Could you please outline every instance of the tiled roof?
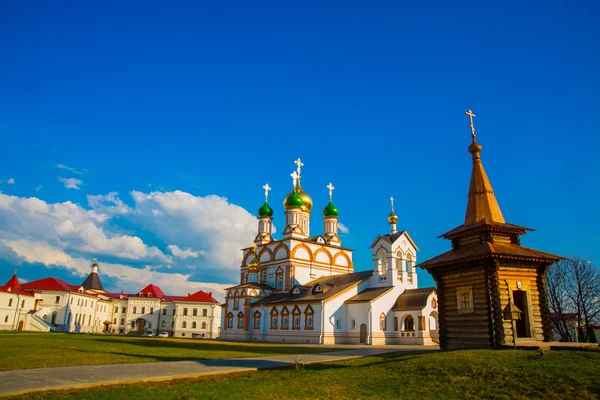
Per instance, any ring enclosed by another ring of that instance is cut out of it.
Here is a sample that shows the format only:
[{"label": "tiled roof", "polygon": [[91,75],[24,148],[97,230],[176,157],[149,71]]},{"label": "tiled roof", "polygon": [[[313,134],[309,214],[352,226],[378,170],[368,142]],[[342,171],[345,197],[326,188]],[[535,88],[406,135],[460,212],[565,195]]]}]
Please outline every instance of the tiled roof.
[{"label": "tiled roof", "polygon": [[419,267],[426,269],[486,258],[490,257],[495,258],[515,259],[532,261],[555,262],[561,259],[562,257],[513,244],[484,242],[483,244],[473,244],[458,248],[457,250],[452,250],[419,264]]},{"label": "tiled roof", "polygon": [[430,288],[409,289],[405,290],[398,298],[394,307],[391,311],[400,311],[421,310],[427,306],[427,300],[431,293],[435,292],[435,288],[429,287]]},{"label": "tiled roof", "polygon": [[33,290],[63,291],[70,292],[77,291],[79,288],[79,286],[75,286],[70,284],[63,280],[57,278],[49,277],[38,280],[25,283],[20,286],[24,289]]},{"label": "tiled roof", "polygon": [[187,296],[179,299],[178,301],[187,302],[196,302],[213,303],[217,303],[219,302],[212,297],[212,293],[207,293],[201,290],[195,293],[191,294]]},{"label": "tiled roof", "polygon": [[533,231],[533,229],[509,223],[504,223],[494,222],[488,219],[484,219],[476,223],[467,225],[461,225],[439,236],[441,238],[451,239],[454,237],[462,236],[484,230],[488,230],[498,232],[516,233],[521,235],[527,233],[527,231]]},{"label": "tiled roof", "polygon": [[33,293],[29,291],[23,290],[15,274],[9,280],[4,286],[0,286],[0,291],[3,292],[11,293],[20,295],[33,296],[35,295]]},{"label": "tiled roof", "polygon": [[[367,279],[372,276],[373,270],[323,277],[319,278],[298,288],[300,289],[298,294],[292,294],[292,291],[288,291],[279,293],[274,293],[251,304],[270,304],[300,302],[308,302],[319,301],[328,299],[345,290]],[[324,291],[315,293],[314,289],[318,283]]]},{"label": "tiled roof", "polygon": [[82,286],[87,290],[93,289],[94,290],[104,291],[104,289],[99,277],[98,273],[94,272],[91,272],[87,277],[83,283]]},{"label": "tiled roof", "polygon": [[[157,286],[153,284],[149,284],[139,292],[137,294],[142,293],[142,297],[159,298],[164,298],[165,296],[164,292]],[[150,293],[150,296],[148,296],[148,293]],[[132,297],[134,296],[136,295],[132,295]]]},{"label": "tiled roof", "polygon": [[394,288],[390,286],[388,287],[368,288],[359,293],[346,301],[345,303],[354,303],[369,302],[392,290]]},{"label": "tiled roof", "polygon": [[236,289],[247,288],[251,288],[267,290],[273,291],[275,288],[269,285],[265,284],[252,282],[248,282],[243,284],[230,287],[225,289],[225,290]]}]

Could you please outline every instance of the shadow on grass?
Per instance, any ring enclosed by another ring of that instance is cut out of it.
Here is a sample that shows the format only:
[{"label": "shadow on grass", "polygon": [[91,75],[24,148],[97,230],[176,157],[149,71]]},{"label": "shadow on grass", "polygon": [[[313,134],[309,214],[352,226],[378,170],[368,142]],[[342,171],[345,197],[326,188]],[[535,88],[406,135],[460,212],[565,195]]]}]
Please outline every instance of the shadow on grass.
[{"label": "shadow on grass", "polygon": [[[309,353],[318,353],[322,352],[335,351],[327,348],[316,348],[296,346],[291,347],[289,346],[274,344],[263,344],[252,345],[224,343],[220,342],[186,341],[173,341],[169,340],[163,341],[153,338],[128,338],[124,340],[119,340],[119,343],[147,348],[162,349],[179,349],[191,351],[231,352],[267,355],[279,355]],[[91,341],[105,343],[115,345],[115,338],[100,338],[90,338]]]}]

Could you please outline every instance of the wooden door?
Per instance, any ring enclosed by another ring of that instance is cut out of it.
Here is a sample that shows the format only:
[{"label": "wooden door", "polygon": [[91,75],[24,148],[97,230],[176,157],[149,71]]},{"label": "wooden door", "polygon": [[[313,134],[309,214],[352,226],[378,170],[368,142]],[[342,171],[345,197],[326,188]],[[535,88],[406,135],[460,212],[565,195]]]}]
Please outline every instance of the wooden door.
[{"label": "wooden door", "polygon": [[367,328],[366,324],[361,324],[360,329],[360,343],[362,344],[366,344],[367,342]]}]

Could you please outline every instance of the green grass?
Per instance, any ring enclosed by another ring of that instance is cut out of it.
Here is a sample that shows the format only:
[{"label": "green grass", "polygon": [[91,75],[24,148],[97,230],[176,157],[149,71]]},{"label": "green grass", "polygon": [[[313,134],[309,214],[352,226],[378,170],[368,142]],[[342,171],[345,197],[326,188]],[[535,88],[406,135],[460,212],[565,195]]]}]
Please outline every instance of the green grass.
[{"label": "green grass", "polygon": [[467,350],[457,351],[418,353],[397,353],[354,360],[308,366],[303,370],[287,369],[166,382],[58,392],[51,392],[19,397],[19,399],[133,399],[229,399],[227,400],[262,398],[260,400],[297,398],[316,399],[340,398],[413,399],[576,399],[597,399],[600,394],[600,353],[573,351],[552,351],[541,357],[537,351],[517,350]]},{"label": "green grass", "polygon": [[261,344],[166,338],[153,338],[122,336],[51,333],[6,333],[0,335],[0,370],[8,370],[49,367],[150,362],[232,358],[287,354],[311,353],[327,351],[332,351],[332,349],[271,344]]}]

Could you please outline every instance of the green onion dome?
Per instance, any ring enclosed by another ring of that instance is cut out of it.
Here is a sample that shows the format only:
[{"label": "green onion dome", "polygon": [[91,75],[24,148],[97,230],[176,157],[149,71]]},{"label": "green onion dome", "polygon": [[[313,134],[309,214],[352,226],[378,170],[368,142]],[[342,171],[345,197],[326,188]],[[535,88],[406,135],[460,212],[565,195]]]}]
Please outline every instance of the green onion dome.
[{"label": "green onion dome", "polygon": [[337,217],[339,212],[338,210],[331,201],[330,201],[328,205],[323,209],[323,213],[324,217]]},{"label": "green onion dome", "polygon": [[267,202],[266,202],[259,208],[258,213],[259,217],[272,217],[273,213],[273,209],[269,206]]},{"label": "green onion dome", "polygon": [[289,194],[288,194],[284,200],[284,206],[286,209],[291,208],[298,208],[303,207],[304,204],[302,199],[295,189]]}]

